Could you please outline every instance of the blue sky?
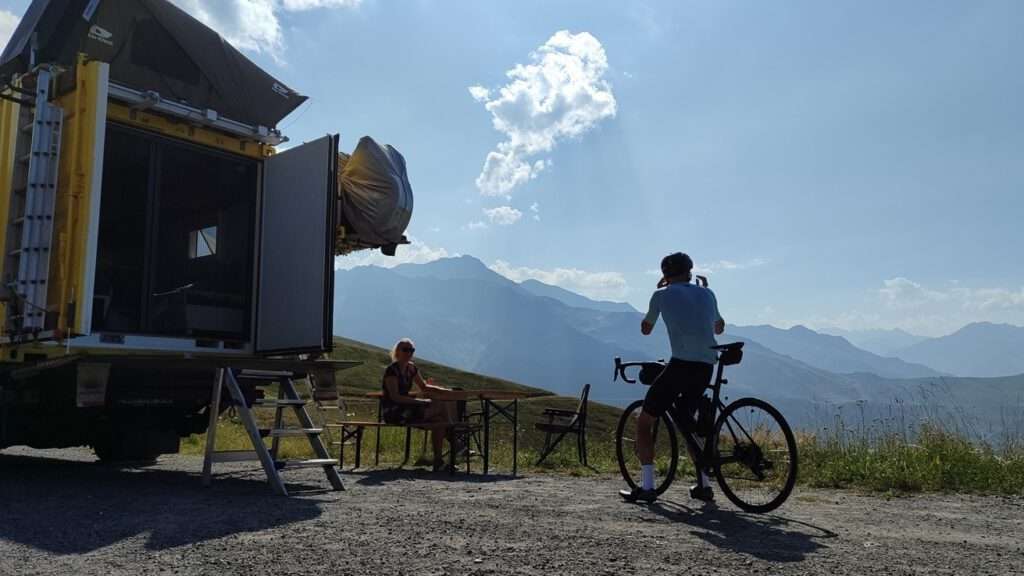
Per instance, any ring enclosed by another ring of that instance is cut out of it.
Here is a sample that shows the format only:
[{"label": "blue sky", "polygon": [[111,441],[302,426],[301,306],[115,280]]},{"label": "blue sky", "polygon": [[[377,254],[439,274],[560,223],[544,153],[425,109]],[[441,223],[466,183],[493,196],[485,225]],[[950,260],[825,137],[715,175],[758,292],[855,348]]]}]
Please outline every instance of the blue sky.
[{"label": "blue sky", "polygon": [[[1024,269],[1019,224],[1024,208],[1024,74],[1023,4],[1018,2],[640,2],[297,0],[175,0],[240,45],[256,61],[311,99],[280,126],[296,142],[339,131],[346,151],[365,133],[397,147],[406,157],[417,200],[410,233],[416,242],[393,261],[421,261],[446,254],[471,254],[514,279],[536,277],[592,296],[646,305],[661,255],[683,249],[708,273],[727,320],[739,323],[834,325],[847,328],[899,327],[926,335],[944,334],[976,319],[1024,324]],[[494,178],[511,175],[483,165],[491,152],[513,156],[523,180],[495,195]],[[0,34],[23,12],[27,2],[0,0]],[[382,257],[361,255],[340,264],[383,263]]]}]

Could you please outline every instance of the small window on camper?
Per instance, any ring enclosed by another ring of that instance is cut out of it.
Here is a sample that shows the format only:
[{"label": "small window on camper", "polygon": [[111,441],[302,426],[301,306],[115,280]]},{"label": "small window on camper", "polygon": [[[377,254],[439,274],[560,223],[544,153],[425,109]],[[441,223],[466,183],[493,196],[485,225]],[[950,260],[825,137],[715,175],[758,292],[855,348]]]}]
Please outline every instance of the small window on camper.
[{"label": "small window on camper", "polygon": [[195,259],[217,254],[217,226],[212,226],[190,232],[189,243],[189,259]]}]

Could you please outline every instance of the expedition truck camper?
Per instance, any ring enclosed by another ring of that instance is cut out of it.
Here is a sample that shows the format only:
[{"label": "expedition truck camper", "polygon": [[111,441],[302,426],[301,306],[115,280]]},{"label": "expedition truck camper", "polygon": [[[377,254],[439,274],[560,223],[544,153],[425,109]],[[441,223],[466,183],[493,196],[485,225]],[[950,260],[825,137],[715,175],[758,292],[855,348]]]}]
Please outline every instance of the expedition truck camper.
[{"label": "expedition truck camper", "polygon": [[[351,158],[338,152],[338,136],[330,135],[275,153],[285,139],[275,126],[306,99],[258,67],[211,30],[166,0],[33,0],[0,59],[0,211],[2,259],[0,317],[0,446],[27,445],[40,448],[91,445],[102,459],[146,459],[178,450],[179,438],[204,431],[229,401],[210,403],[226,370],[278,370],[321,375],[317,380],[333,387],[333,372],[343,364],[317,360],[332,348],[333,256],[360,249],[379,249],[392,256],[411,217],[412,197],[401,155],[364,137]],[[250,404],[256,395],[255,383],[239,378],[235,384]]]}]

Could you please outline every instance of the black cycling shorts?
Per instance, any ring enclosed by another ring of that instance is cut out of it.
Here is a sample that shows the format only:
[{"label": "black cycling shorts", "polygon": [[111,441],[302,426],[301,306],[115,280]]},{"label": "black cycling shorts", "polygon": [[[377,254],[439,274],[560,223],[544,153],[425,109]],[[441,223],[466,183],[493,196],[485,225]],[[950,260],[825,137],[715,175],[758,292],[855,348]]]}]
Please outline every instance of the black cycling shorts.
[{"label": "black cycling shorts", "polygon": [[693,432],[695,422],[692,417],[696,412],[705,389],[710,385],[713,374],[714,364],[686,361],[672,358],[666,367],[650,386],[643,403],[643,411],[652,416],[659,417],[672,407],[678,397],[683,411],[691,416],[684,422],[677,422],[686,432]]}]

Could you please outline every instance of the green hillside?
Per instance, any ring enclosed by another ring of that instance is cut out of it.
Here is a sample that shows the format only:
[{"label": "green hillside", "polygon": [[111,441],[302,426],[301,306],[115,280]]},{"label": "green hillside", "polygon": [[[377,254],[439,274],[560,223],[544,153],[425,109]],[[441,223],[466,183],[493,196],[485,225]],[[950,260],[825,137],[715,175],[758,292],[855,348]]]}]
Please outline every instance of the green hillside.
[{"label": "green hillside", "polygon": [[[462,371],[422,359],[415,359],[424,378],[432,378],[438,386],[467,389],[491,389],[523,391],[531,396],[519,402],[519,470],[529,469],[536,460],[544,440],[543,434],[535,430],[534,423],[541,421],[543,410],[548,408],[575,409],[579,398],[557,396],[548,391],[505,380]],[[335,338],[334,359],[362,362],[360,366],[337,373],[343,414],[336,410],[321,410],[318,416],[327,422],[346,420],[376,420],[377,401],[365,395],[380,390],[382,374],[390,361],[388,350],[343,338]],[[621,410],[607,405],[589,402],[588,437],[589,461],[599,469],[611,471],[615,465],[613,435]],[[511,466],[511,423],[499,418],[492,418],[492,467],[506,471]],[[248,441],[241,426],[229,414],[222,416],[217,441],[218,449],[243,449]],[[403,458],[405,433],[404,429],[390,428],[383,431],[381,464],[397,465]],[[568,468],[577,473],[586,473],[576,465],[574,437],[568,437],[545,463],[544,468]],[[308,444],[300,438],[283,440],[283,457],[308,457]],[[195,435],[183,441],[182,452],[201,454],[205,446],[205,435]],[[364,439],[363,467],[372,464],[375,431],[368,430]],[[424,431],[413,431],[413,461],[422,453]],[[264,410],[258,414],[262,425],[270,427],[272,412]],[[471,412],[480,408],[471,402],[467,409]],[[351,448],[346,448],[347,462],[351,462]],[[337,447],[332,447],[332,454],[336,454]]]}]

